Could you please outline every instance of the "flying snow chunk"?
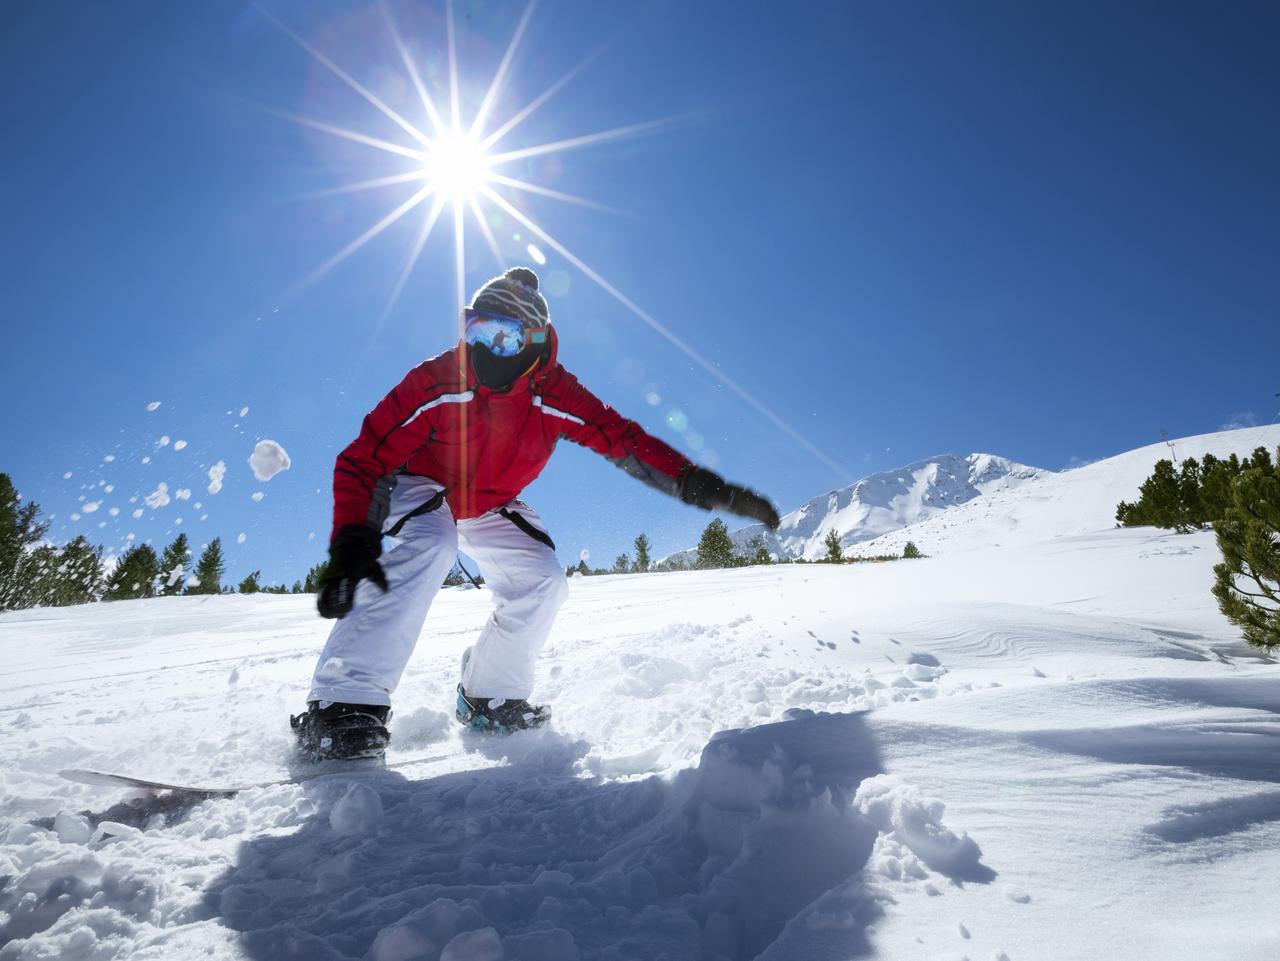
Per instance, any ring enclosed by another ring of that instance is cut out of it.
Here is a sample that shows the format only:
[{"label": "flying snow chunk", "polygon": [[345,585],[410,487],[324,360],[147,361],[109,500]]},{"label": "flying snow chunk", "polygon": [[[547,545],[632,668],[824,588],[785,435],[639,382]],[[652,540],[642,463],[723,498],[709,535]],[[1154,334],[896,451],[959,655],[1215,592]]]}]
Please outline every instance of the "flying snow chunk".
[{"label": "flying snow chunk", "polygon": [[240,532],[236,539],[236,544],[242,544],[246,542],[247,536],[244,532]]},{"label": "flying snow chunk", "polygon": [[168,490],[167,482],[159,482],[157,489],[144,498],[144,502],[152,509],[158,509],[170,503],[171,499]]},{"label": "flying snow chunk", "polygon": [[580,553],[580,560],[583,562],[588,562],[590,555],[588,548],[584,548]]},{"label": "flying snow chunk", "polygon": [[249,412],[250,409],[247,405],[240,410],[239,415],[241,417],[245,417]]},{"label": "flying snow chunk", "polygon": [[149,412],[153,412],[160,407],[162,402],[158,401],[147,403],[146,410]]},{"label": "flying snow chunk", "polygon": [[145,511],[141,508],[137,508],[132,513],[132,517],[135,519],[140,519],[143,515]]},{"label": "flying snow chunk", "polygon": [[531,242],[526,246],[526,250],[530,257],[539,265],[545,265],[548,260],[542,250]]},{"label": "flying snow chunk", "polygon": [[251,495],[251,499],[255,502],[259,502],[265,497],[264,492],[260,491],[256,491]]},{"label": "flying snow chunk", "polygon": [[63,479],[69,479],[73,477],[73,472],[68,471],[63,474]]},{"label": "flying snow chunk", "polygon": [[208,470],[208,475],[210,482],[207,489],[210,494],[217,494],[222,488],[226,470],[226,465],[224,461],[220,460]]},{"label": "flying snow chunk", "polygon": [[290,468],[291,464],[289,456],[282,446],[273,440],[267,439],[258,442],[248,462],[256,478],[260,481],[268,481],[277,474]]},{"label": "flying snow chunk", "polygon": [[189,500],[192,495],[192,490],[185,488],[181,488],[175,491],[174,496],[180,500]]},{"label": "flying snow chunk", "polygon": [[168,446],[170,442],[170,439],[169,435],[162,435],[157,442],[157,447],[162,448]]},{"label": "flying snow chunk", "polygon": [[101,501],[95,501],[93,502],[88,502],[83,505],[82,509],[84,513],[92,513],[97,511],[101,505]]},{"label": "flying snow chunk", "polygon": [[188,442],[180,439],[174,442],[174,450],[179,451],[183,449],[187,446]]},{"label": "flying snow chunk", "polygon": [[107,463],[112,463],[115,459],[115,455],[111,454],[108,454],[103,457],[103,461]]}]

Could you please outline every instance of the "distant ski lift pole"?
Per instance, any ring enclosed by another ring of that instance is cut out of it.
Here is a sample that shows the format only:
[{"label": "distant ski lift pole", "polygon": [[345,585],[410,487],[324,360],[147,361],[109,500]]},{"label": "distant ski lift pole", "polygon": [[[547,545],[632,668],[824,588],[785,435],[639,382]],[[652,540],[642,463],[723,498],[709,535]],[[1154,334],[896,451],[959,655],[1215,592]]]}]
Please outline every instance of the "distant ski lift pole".
[{"label": "distant ski lift pole", "polygon": [[1178,465],[1179,463],[1173,443],[1169,438],[1167,431],[1162,429],[1160,432],[1161,436],[1165,443],[1170,449],[1174,464]]}]

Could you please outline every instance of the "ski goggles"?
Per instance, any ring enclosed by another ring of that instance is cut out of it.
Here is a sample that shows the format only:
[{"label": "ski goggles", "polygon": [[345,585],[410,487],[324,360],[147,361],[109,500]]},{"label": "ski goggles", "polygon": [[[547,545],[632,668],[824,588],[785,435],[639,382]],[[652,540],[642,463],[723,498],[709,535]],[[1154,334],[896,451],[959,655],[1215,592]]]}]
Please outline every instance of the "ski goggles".
[{"label": "ski goggles", "polygon": [[465,308],[462,313],[464,328],[463,339],[470,346],[484,346],[496,356],[511,357],[520,353],[527,345],[540,346],[547,344],[548,333],[546,328],[528,326],[520,320],[490,313],[477,311],[471,308]]}]

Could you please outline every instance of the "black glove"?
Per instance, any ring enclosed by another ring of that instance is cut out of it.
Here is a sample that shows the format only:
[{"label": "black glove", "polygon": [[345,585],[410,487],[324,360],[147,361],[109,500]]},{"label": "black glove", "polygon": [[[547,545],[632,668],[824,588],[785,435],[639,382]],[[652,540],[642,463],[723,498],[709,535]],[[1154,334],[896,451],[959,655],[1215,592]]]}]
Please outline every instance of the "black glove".
[{"label": "black glove", "polygon": [[723,478],[711,471],[695,465],[688,468],[682,473],[679,482],[679,496],[685,502],[707,510],[722,510],[761,522],[772,530],[777,530],[780,522],[777,512],[768,500],[748,488],[726,482]]},{"label": "black glove", "polygon": [[330,545],[328,567],[317,598],[317,605],[320,615],[325,618],[342,618],[352,611],[358,582],[365,577],[385,591],[389,590],[386,577],[377,559],[381,553],[381,533],[362,524],[348,524],[340,528]]}]

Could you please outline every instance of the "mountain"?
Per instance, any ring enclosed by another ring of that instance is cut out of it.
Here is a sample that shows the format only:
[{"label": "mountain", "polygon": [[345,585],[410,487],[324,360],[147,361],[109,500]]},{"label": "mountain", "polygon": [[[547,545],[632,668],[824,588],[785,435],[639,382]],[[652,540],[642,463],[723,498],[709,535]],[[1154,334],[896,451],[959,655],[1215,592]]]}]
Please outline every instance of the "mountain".
[{"label": "mountain", "polygon": [[1217,432],[1153,444],[1064,472],[1041,472],[1032,483],[1007,485],[986,491],[983,496],[884,533],[860,547],[858,553],[899,553],[909,538],[927,555],[1017,544],[1027,544],[1096,532],[1114,527],[1116,507],[1121,500],[1136,500],[1140,484],[1150,475],[1157,460],[1170,458],[1202,460],[1207,453],[1223,460],[1233,454],[1246,456],[1259,446],[1273,448],[1280,441],[1280,428],[1274,425]]},{"label": "mountain", "polygon": [[[824,539],[833,528],[839,532],[844,549],[928,519],[985,496],[1016,488],[1053,473],[991,454],[975,453],[967,455],[943,454],[898,468],[873,474],[852,485],[816,496],[783,517],[779,530],[774,534],[758,523],[731,533],[735,546],[744,552],[752,538],[761,537],[770,551],[780,557],[815,559],[825,554]],[[693,560],[697,551],[685,550],[674,556]]]}]

